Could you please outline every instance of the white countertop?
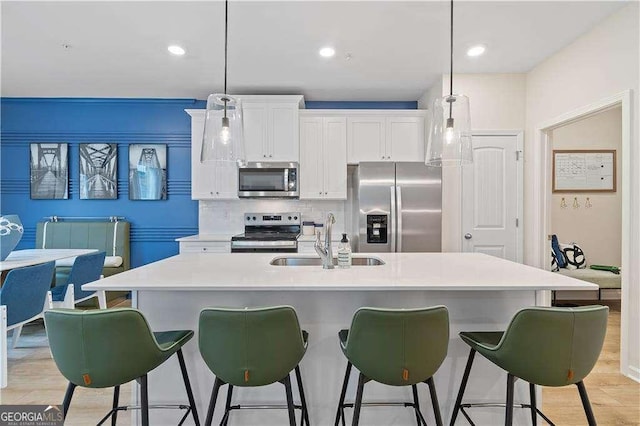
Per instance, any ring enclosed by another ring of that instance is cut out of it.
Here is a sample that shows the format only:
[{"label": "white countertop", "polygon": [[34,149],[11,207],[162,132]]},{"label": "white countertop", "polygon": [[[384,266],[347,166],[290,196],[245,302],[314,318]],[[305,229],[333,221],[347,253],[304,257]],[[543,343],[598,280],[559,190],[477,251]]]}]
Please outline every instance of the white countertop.
[{"label": "white countertop", "polygon": [[[356,266],[346,269],[323,270],[320,266],[273,266],[268,263],[278,254],[268,253],[238,253],[230,254],[185,253],[114,275],[83,286],[84,290],[145,290],[214,291],[218,290],[249,291],[261,290],[268,291],[369,291],[392,290],[454,290],[459,291],[482,290],[597,290],[597,285],[574,279],[569,277],[478,253],[395,253],[355,254],[354,257],[372,256],[383,260],[386,264],[378,266]],[[290,254],[296,257],[318,257],[310,255]]]}]

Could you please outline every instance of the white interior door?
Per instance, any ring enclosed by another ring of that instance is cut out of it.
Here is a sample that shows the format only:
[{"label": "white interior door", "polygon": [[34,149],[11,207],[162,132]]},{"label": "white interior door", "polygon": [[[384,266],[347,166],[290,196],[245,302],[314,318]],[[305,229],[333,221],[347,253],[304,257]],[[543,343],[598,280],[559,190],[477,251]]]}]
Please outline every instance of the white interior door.
[{"label": "white interior door", "polygon": [[474,134],[473,141],[474,161],[472,165],[464,166],[462,172],[462,251],[483,253],[522,263],[521,213],[522,205],[522,170],[521,135],[515,134],[492,135],[488,134]]}]

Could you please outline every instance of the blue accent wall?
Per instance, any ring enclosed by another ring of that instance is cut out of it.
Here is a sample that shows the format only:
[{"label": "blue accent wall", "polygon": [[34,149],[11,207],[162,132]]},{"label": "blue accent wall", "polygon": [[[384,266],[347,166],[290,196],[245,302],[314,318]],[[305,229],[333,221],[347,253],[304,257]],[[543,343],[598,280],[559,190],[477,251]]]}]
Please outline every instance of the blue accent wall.
[{"label": "blue accent wall", "polygon": [[418,105],[417,101],[305,101],[306,109],[417,109]]},{"label": "blue accent wall", "polygon": [[[1,98],[0,103],[0,214],[19,214],[26,231],[17,249],[34,248],[36,223],[49,216],[124,216],[131,224],[131,240],[132,268],[179,253],[178,244],[173,239],[198,233],[198,202],[191,200],[190,117],[183,110],[205,108],[207,102],[191,99],[93,99],[71,98]],[[69,143],[69,200],[30,200],[29,144],[37,142]],[[167,201],[132,201],[128,199],[128,145],[140,143],[153,143],[168,144]],[[79,143],[118,143],[118,200],[79,200]],[[384,102],[306,101],[306,109],[417,109],[417,102]]]},{"label": "blue accent wall", "polygon": [[[1,158],[0,211],[4,214],[17,213],[26,228],[18,249],[34,248],[36,223],[47,216],[124,216],[131,224],[131,239],[132,267],[138,266],[176,254],[179,250],[175,238],[198,233],[198,203],[191,200],[190,174],[191,137],[190,118],[183,109],[205,107],[205,102],[188,99],[76,99],[4,98],[0,100],[1,118],[0,154]],[[34,142],[57,142],[69,144],[69,200],[31,200],[29,176],[29,144]],[[128,199],[128,145],[138,143],[154,143],[167,144],[167,201],[133,201]],[[118,200],[79,200],[79,143],[108,142],[118,144]]]}]

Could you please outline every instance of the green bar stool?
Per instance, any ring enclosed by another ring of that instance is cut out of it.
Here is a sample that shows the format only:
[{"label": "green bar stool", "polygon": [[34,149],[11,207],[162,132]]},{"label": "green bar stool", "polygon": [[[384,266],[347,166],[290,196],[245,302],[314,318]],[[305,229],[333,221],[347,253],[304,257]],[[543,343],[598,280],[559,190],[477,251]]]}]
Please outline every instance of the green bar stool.
[{"label": "green bar stool", "polygon": [[[420,410],[417,385],[424,382],[428,385],[436,423],[440,426],[442,423],[433,376],[447,356],[449,333],[449,322],[448,311],[444,305],[419,309],[391,309],[361,308],[355,313],[349,330],[340,330],[339,335],[341,348],[348,361],[334,425],[345,424],[344,407],[354,407],[352,425],[358,425],[361,405],[398,405],[414,408],[418,426],[427,424]],[[393,386],[412,386],[413,402],[367,404],[362,402],[364,386],[370,380]],[[345,403],[345,397],[352,366],[360,370],[355,403]]]},{"label": "green bar stool", "polygon": [[149,426],[147,374],[163,363],[174,354],[177,354],[189,402],[189,406],[181,405],[174,406],[164,405],[160,407],[187,409],[179,424],[181,425],[191,412],[195,424],[199,426],[199,419],[181,348],[193,337],[193,331],[187,330],[152,332],[144,316],[134,309],[77,310],[71,309],[58,309],[45,312],[45,323],[51,351],[57,367],[69,382],[63,404],[63,414],[65,418],[67,414],[75,388],[79,386],[89,388],[101,388],[114,387],[113,409],[97,424],[103,424],[110,416],[112,425],[116,424],[118,412],[132,407],[118,406],[120,385],[136,380],[140,384],[142,425]]},{"label": "green bar stool", "polygon": [[[285,386],[286,399],[290,425],[296,426],[294,410],[301,409],[301,424],[310,425],[299,365],[306,351],[308,334],[301,330],[295,310],[290,305],[251,309],[235,309],[213,308],[203,310],[200,315],[199,326],[199,346],[202,357],[209,368],[216,376],[213,387],[205,425],[211,426],[218,393],[221,386],[228,385],[227,398],[221,425],[227,425],[231,410],[246,408],[273,408],[273,406],[252,406],[232,405],[233,386],[246,387],[255,387],[280,382]],[[294,405],[290,378],[290,374],[294,369],[300,397],[300,405]]]},{"label": "green bar stool", "polygon": [[554,425],[536,406],[535,385],[558,387],[570,385],[577,385],[589,426],[597,425],[583,381],[593,368],[601,352],[607,327],[608,307],[595,305],[572,308],[552,308],[534,307],[524,309],[515,314],[505,332],[461,332],[460,336],[471,348],[450,423],[453,426],[460,411],[471,425],[475,424],[464,409],[476,406],[496,406],[496,404],[463,404],[462,400],[476,351],[507,372],[506,425],[513,425],[514,383],[519,378],[529,383],[531,404],[516,404],[521,408],[530,408],[532,425],[537,425],[537,413],[549,424]]}]

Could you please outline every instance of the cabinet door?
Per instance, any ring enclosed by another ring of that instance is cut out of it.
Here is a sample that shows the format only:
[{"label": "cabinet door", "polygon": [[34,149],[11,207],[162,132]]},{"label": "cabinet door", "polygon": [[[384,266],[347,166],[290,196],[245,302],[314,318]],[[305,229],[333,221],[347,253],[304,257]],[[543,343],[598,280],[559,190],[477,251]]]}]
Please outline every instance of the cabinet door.
[{"label": "cabinet door", "polygon": [[200,158],[203,139],[204,125],[204,113],[200,116],[193,116],[191,119],[191,198],[195,200],[203,200],[216,198],[215,166],[213,164],[201,163]]},{"label": "cabinet door", "polygon": [[269,133],[266,156],[268,161],[299,162],[299,123],[298,104],[279,103],[270,103],[268,109],[268,125]]},{"label": "cabinet door", "polygon": [[386,158],[395,161],[424,161],[425,137],[425,119],[422,117],[387,117],[386,122]]},{"label": "cabinet door", "polygon": [[349,117],[347,120],[347,132],[348,162],[351,164],[357,164],[362,161],[382,161],[386,159],[385,142],[385,117]]},{"label": "cabinet door", "polygon": [[252,162],[267,161],[267,136],[268,114],[268,105],[263,102],[247,102],[242,105],[243,115],[243,122],[246,156],[247,161]]},{"label": "cabinet door", "polygon": [[215,171],[216,188],[215,191],[216,193],[215,198],[222,199],[238,199],[238,171],[237,166],[234,162],[229,164],[217,165]]},{"label": "cabinet door", "polygon": [[319,117],[305,117],[300,120],[300,168],[299,172],[300,180],[300,199],[318,199],[324,197],[323,178],[323,118]]},{"label": "cabinet door", "polygon": [[326,117],[323,122],[324,178],[324,197],[332,199],[346,199],[347,195],[347,152],[346,129],[346,119],[341,117]]}]

